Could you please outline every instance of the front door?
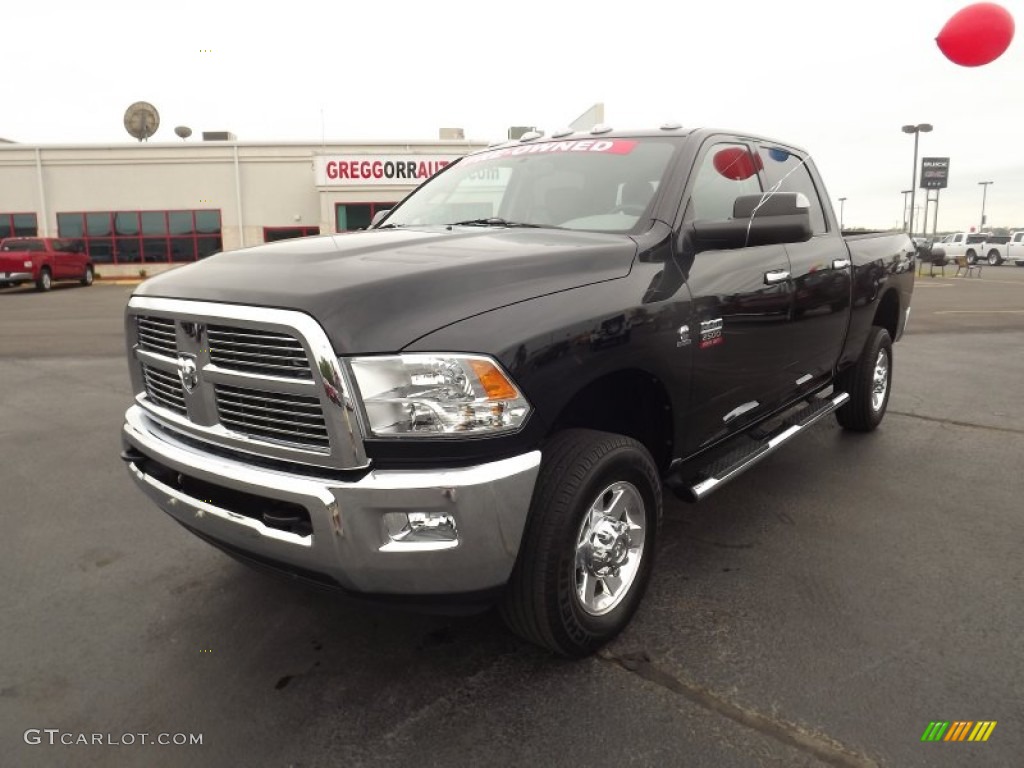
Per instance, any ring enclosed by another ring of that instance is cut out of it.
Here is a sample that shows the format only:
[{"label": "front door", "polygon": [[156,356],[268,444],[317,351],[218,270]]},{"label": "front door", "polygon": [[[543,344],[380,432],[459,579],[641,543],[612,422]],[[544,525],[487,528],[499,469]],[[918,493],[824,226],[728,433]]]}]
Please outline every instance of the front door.
[{"label": "front door", "polygon": [[[681,256],[692,298],[692,313],[688,323],[692,341],[693,383],[688,419],[688,452],[740,430],[780,405],[786,391],[781,371],[787,367],[793,354],[789,338],[792,294],[789,259],[784,245],[771,245],[707,251]],[[693,221],[731,219],[736,197],[763,193],[756,157],[746,143],[713,140],[701,151],[690,188],[683,224],[684,234]]]}]

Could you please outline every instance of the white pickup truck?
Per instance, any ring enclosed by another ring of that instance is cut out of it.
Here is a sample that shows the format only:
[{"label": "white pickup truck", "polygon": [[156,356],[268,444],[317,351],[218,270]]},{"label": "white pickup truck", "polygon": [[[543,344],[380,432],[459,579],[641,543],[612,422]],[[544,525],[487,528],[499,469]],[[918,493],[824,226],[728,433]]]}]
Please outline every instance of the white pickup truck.
[{"label": "white pickup truck", "polygon": [[949,262],[954,262],[959,256],[966,256],[968,263],[973,265],[978,262],[981,256],[986,253],[984,245],[987,238],[992,237],[991,233],[974,233],[958,232],[946,236],[935,244],[935,247],[940,248],[944,251]]},{"label": "white pickup truck", "polygon": [[995,266],[1009,261],[1019,266],[1024,266],[1024,231],[1012,232],[1009,236],[993,236],[987,239],[982,247],[988,264]]}]

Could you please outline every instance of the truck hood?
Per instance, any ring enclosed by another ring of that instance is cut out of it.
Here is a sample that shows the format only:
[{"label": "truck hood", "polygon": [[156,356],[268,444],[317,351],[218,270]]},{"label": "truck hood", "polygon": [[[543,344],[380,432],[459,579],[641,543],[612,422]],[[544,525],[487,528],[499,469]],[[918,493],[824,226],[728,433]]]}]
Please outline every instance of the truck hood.
[{"label": "truck hood", "polygon": [[637,246],[630,236],[549,229],[504,229],[459,227],[449,232],[448,228],[376,230],[278,242],[221,254],[150,279],[137,288],[134,295],[223,302],[302,310],[322,324],[338,354],[394,352],[438,328],[483,312],[543,295],[628,275]]}]

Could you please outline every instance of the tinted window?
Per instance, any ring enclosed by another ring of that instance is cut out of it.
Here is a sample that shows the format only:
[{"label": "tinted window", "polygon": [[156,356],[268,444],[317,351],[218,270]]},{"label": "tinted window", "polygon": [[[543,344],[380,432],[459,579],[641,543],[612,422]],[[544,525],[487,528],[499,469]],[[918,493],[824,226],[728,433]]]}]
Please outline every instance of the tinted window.
[{"label": "tinted window", "polygon": [[768,189],[779,192],[800,193],[806,196],[810,204],[810,215],[812,231],[816,234],[826,233],[827,229],[822,200],[806,164],[806,158],[801,157],[788,150],[775,147],[760,147],[760,155],[765,173]]},{"label": "tinted window", "polygon": [[11,218],[13,223],[13,231],[15,236],[33,236],[37,234],[38,230],[37,225],[36,216],[33,212],[32,214],[13,214]]},{"label": "tinted window", "polygon": [[57,213],[58,234],[64,237],[82,237],[85,233],[82,214],[78,213]]},{"label": "tinted window", "polygon": [[3,251],[29,251],[33,252],[46,251],[42,241],[33,239],[31,240],[11,240],[3,243]]},{"label": "tinted window", "polygon": [[720,143],[712,146],[700,162],[690,197],[690,205],[694,220],[714,220],[729,219],[733,217],[734,203],[738,197],[748,195],[759,195],[762,191],[756,171],[756,160],[745,145]]}]

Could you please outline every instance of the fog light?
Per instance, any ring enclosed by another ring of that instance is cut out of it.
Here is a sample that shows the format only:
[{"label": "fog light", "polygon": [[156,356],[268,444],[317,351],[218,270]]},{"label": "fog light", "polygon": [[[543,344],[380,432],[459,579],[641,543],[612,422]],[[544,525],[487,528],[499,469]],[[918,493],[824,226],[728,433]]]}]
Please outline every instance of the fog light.
[{"label": "fog light", "polygon": [[383,514],[383,523],[389,541],[382,550],[435,549],[444,549],[456,546],[458,542],[457,526],[453,516],[444,512],[391,512]]}]

